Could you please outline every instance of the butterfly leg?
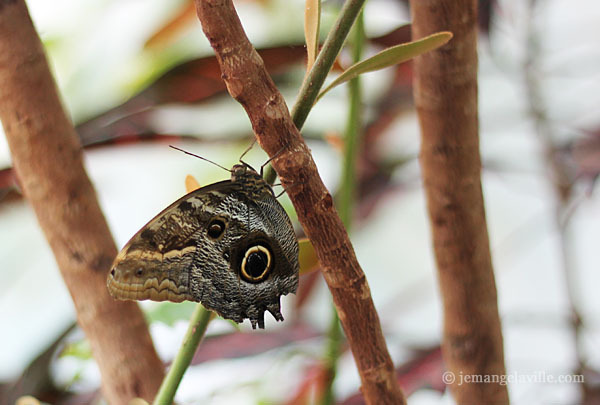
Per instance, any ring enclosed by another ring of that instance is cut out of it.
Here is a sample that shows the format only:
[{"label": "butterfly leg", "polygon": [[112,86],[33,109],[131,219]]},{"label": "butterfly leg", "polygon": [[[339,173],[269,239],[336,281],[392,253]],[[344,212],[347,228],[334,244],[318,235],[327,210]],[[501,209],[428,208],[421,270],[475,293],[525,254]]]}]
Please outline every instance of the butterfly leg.
[{"label": "butterfly leg", "polygon": [[277,152],[264,163],[261,165],[260,170],[260,176],[263,177],[263,175],[264,167],[268,164],[274,159],[278,157],[287,147],[289,145],[285,145]]},{"label": "butterfly leg", "polygon": [[[276,195],[275,196],[276,200],[278,198],[285,193],[290,189],[296,187],[300,185],[306,184],[306,182],[301,182],[299,183],[295,183],[291,185],[288,189],[284,188],[283,189],[281,192]],[[275,184],[271,187],[279,186],[283,187],[284,186],[280,183],[276,184]]]}]

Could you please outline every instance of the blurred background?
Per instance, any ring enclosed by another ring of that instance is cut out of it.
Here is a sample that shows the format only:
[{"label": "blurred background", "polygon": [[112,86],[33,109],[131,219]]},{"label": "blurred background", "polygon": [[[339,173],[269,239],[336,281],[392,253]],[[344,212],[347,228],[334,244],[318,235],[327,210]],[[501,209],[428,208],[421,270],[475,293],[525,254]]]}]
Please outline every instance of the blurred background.
[{"label": "blurred background", "polygon": [[[596,1],[480,0],[479,78],[482,178],[503,330],[510,396],[513,404],[543,404],[600,403],[600,207],[596,181],[600,166],[600,6]],[[203,185],[228,178],[228,172],[169,148],[170,143],[230,168],[252,141],[250,122],[242,108],[226,93],[212,51],[201,30],[191,1],[30,0],[26,2],[46,50],[63,98],[84,145],[87,168],[119,248],[160,210],[185,193],[184,178],[190,173]],[[441,309],[418,162],[419,131],[412,99],[410,63],[363,76],[365,130],[357,165],[358,202],[351,238],[366,275],[409,404],[452,404],[442,378],[444,367],[440,353]],[[16,184],[5,139],[0,137],[0,322],[0,404],[15,394],[33,394],[52,403],[86,403],[98,400],[99,374],[83,335],[75,325],[74,307],[32,210],[23,199]],[[329,293],[318,271],[301,277],[299,294],[283,298],[284,324],[267,318],[266,331],[252,331],[248,322],[238,326],[221,319],[214,320],[178,392],[177,401],[187,404],[306,404],[317,398],[331,310]],[[304,74],[303,0],[240,0],[235,3],[248,37],[259,51],[290,107],[293,103]],[[347,89],[342,85],[326,95],[311,112],[303,130],[327,187],[335,194],[341,174],[341,151],[348,107]],[[399,0],[369,0],[364,11],[369,54],[410,39],[408,4]],[[194,305],[142,302],[157,349],[164,362],[171,361],[179,347]],[[349,350],[342,354],[334,389],[339,403],[359,403],[359,379]],[[343,2],[323,1],[321,32],[324,38]],[[256,145],[243,160],[258,168],[268,158]],[[280,200],[302,234],[291,205],[284,195]],[[343,52],[338,62],[347,68],[351,57]],[[575,374],[584,376],[585,383],[571,382]]]}]

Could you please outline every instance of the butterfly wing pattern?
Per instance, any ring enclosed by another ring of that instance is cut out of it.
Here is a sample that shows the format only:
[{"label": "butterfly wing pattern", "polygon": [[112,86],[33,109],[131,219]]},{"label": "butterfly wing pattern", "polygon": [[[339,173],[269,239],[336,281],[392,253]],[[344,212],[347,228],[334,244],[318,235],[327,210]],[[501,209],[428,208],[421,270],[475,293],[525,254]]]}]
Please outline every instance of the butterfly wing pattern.
[{"label": "butterfly wing pattern", "polygon": [[299,273],[298,244],[291,222],[286,212],[276,199],[270,186],[249,166],[240,164],[233,167],[231,180],[215,183],[191,192],[167,207],[132,237],[115,259],[107,281],[108,290],[114,298],[126,300],[144,300],[180,302],[184,300],[196,301],[225,318],[240,323],[249,318],[252,326],[264,328],[264,312],[269,311],[277,321],[283,321],[280,308],[280,297],[297,291]]}]

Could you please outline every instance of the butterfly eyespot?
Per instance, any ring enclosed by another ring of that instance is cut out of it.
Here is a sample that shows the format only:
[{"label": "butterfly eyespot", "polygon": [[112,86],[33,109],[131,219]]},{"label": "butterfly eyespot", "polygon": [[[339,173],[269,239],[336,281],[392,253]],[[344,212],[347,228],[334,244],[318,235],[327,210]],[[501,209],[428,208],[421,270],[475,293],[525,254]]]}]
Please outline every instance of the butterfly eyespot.
[{"label": "butterfly eyespot", "polygon": [[264,280],[268,275],[271,265],[271,253],[267,248],[261,245],[254,245],[247,249],[241,264],[241,275],[246,281],[253,282],[259,282]]},{"label": "butterfly eyespot", "polygon": [[214,239],[216,239],[220,237],[223,233],[225,229],[225,224],[222,219],[216,218],[209,223],[208,228],[208,236]]}]

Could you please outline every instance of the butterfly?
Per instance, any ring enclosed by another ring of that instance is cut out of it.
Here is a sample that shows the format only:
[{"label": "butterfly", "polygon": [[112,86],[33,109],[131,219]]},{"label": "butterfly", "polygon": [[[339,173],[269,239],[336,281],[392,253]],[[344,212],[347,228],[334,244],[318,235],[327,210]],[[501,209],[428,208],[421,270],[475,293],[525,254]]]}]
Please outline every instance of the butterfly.
[{"label": "butterfly", "polygon": [[221,181],[192,191],[167,207],[137,232],[118,254],[108,276],[107,285],[109,292],[114,298],[123,300],[184,301],[196,301],[225,318],[240,323],[249,318],[253,328],[264,328],[264,312],[269,311],[277,321],[283,321],[280,306],[280,296],[296,292],[299,278],[298,244],[291,221],[284,209],[277,200],[270,185],[249,165],[243,163],[232,166],[230,180]]}]

